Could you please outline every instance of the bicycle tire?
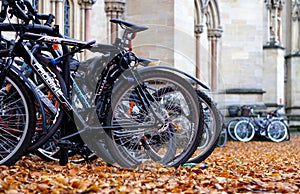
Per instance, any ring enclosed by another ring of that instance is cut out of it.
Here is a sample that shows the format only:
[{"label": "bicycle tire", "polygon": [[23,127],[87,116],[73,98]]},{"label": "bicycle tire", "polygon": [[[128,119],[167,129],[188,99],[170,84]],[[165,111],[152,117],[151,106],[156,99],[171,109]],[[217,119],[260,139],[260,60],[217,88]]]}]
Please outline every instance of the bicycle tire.
[{"label": "bicycle tire", "polygon": [[234,132],[235,136],[239,141],[246,142],[250,141],[254,138],[255,132],[254,126],[253,125],[250,120],[241,120],[235,125]]},{"label": "bicycle tire", "polygon": [[201,107],[209,109],[211,121],[209,129],[210,131],[210,138],[209,142],[205,147],[201,149],[198,147],[188,161],[188,163],[200,163],[210,156],[217,146],[218,140],[219,135],[221,130],[221,126],[222,120],[219,111],[215,105],[210,97],[199,89],[196,90]]},{"label": "bicycle tire", "polygon": [[[168,149],[166,151],[160,148],[159,149],[164,151],[167,156],[162,156],[158,162],[166,166],[172,166],[177,167],[188,160],[198,146],[202,132],[203,126],[203,117],[201,109],[199,108],[199,104],[197,96],[194,90],[190,84],[176,74],[169,72],[171,71],[157,70],[146,71],[140,72],[139,76],[143,81],[143,83],[147,82],[152,84],[151,87],[157,86],[158,82],[162,89],[167,87],[163,83],[167,83],[174,87],[174,92],[178,90],[179,94],[175,93],[177,99],[183,100],[186,106],[189,106],[190,110],[181,110],[183,111],[187,111],[186,115],[180,115],[182,120],[187,119],[182,117],[191,117],[188,124],[193,126],[190,133],[194,134],[187,138],[187,145],[183,140],[185,133],[190,132],[179,129],[182,134],[182,136],[178,133],[170,133],[172,137],[166,141],[164,149]],[[149,156],[146,156],[138,150],[142,147],[137,146],[140,141],[139,135],[145,137],[149,135],[148,141],[153,144],[148,144],[143,148],[150,145],[150,147],[155,149],[153,143],[157,134],[159,138],[164,135],[157,133],[157,129],[153,130],[155,134],[144,133],[143,128],[140,135],[138,132],[136,137],[130,136],[125,137],[129,140],[129,145],[125,145],[126,139],[117,138],[117,132],[113,130],[107,130],[106,133],[109,136],[106,139],[106,144],[116,162],[123,167],[133,167],[140,164],[143,159],[149,159]],[[135,84],[128,82],[123,82],[113,91],[112,104],[111,108],[109,111],[105,124],[109,126],[114,124],[114,121],[118,116],[115,111],[119,108],[123,106],[122,103],[126,103],[127,98],[132,94],[132,89],[136,88]],[[170,156],[173,152],[172,148],[180,152],[170,160]],[[141,109],[140,112],[133,113],[141,117],[139,122],[142,122],[143,112]],[[170,95],[170,99],[160,99],[159,102],[165,106],[166,104],[162,100],[171,100],[171,93]],[[165,109],[161,111],[169,111],[170,114],[174,113],[177,111]],[[132,147],[133,149],[129,151],[130,146],[136,143],[136,147]],[[185,148],[178,150],[179,145]],[[138,124],[133,117],[132,122]],[[163,144],[157,143],[158,147]],[[169,149],[171,154],[169,156],[168,154]],[[173,143],[177,141],[175,146]],[[183,129],[188,130],[188,127]],[[131,116],[134,114],[130,112]],[[120,101],[124,99],[124,102]],[[169,103],[174,103],[173,101]],[[170,125],[167,130],[169,130]]]},{"label": "bicycle tire", "polygon": [[227,131],[229,136],[232,140],[237,141],[237,139],[234,134],[234,130],[236,123],[241,119],[239,118],[235,118],[237,119],[232,119],[228,122],[227,127]]},{"label": "bicycle tire", "polygon": [[205,148],[208,144],[211,138],[210,129],[209,131],[209,127],[205,122],[204,124],[204,129],[202,135],[200,144],[199,144],[198,148],[201,149]]},{"label": "bicycle tire", "polygon": [[274,142],[281,142],[287,139],[288,135],[288,128],[284,122],[285,121],[279,120],[272,120],[268,126],[267,129],[267,137],[273,141]]},{"label": "bicycle tire", "polygon": [[[14,164],[22,156],[26,153],[27,148],[31,141],[31,139],[35,130],[36,121],[35,117],[36,117],[34,105],[32,96],[24,82],[20,78],[15,75],[10,69],[5,78],[4,83],[1,87],[1,104],[0,108],[2,113],[0,117],[1,119],[0,125],[1,130],[0,151],[1,155],[0,164],[10,166]],[[18,113],[14,115],[11,114],[15,111]],[[14,146],[14,142],[16,143]]]},{"label": "bicycle tire", "polygon": [[225,146],[228,138],[227,129],[225,125],[223,125],[222,128],[221,133],[220,133],[218,141],[217,146],[221,148]]}]

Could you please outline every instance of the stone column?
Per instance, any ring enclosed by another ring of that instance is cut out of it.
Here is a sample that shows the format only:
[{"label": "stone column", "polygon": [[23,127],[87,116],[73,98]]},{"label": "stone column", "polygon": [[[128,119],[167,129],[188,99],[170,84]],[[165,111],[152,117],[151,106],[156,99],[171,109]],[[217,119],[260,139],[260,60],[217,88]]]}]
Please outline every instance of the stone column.
[{"label": "stone column", "polygon": [[211,87],[212,91],[216,91],[218,86],[218,39],[221,38],[222,32],[222,30],[220,29],[209,29],[208,32],[208,36],[210,43],[210,52],[211,60],[210,58],[211,64]]},{"label": "stone column", "polygon": [[60,29],[59,27],[61,34],[63,31],[63,26],[64,22],[63,17],[63,0],[51,0],[51,12],[54,13],[55,17],[55,24],[58,25],[59,25]]},{"label": "stone column", "polygon": [[274,45],[280,45],[282,40],[282,23],[281,19],[282,15],[282,10],[284,3],[284,1],[282,0],[265,0],[266,8],[267,8],[268,20],[268,40],[267,44]]},{"label": "stone column", "polygon": [[203,25],[195,25],[195,29],[196,45],[196,78],[200,79],[201,75],[201,56],[200,52],[201,46],[201,34],[203,31]]},{"label": "stone column", "polygon": [[[291,13],[290,17],[287,18],[287,21],[289,24],[286,31],[288,37],[290,41],[287,46],[285,59],[286,59],[286,89],[285,93],[286,95],[286,101],[287,113],[292,114],[300,114],[300,75],[299,77],[300,71],[299,65],[300,63],[300,34],[299,36],[300,28],[300,0],[293,1],[287,1],[286,10],[287,8],[287,13]],[[299,121],[294,124],[299,125]]]},{"label": "stone column", "polygon": [[91,22],[91,11],[93,4],[98,0],[79,0],[78,3],[80,5],[81,11],[81,21],[80,21],[82,25],[82,29],[81,34],[82,39],[89,41],[91,38],[90,34],[91,34],[90,30]]},{"label": "stone column", "polygon": [[107,37],[110,37],[110,43],[112,43],[114,42],[116,37],[118,37],[118,26],[115,24],[108,21],[112,18],[116,18],[123,19],[124,15],[126,0],[105,0],[105,11],[107,15],[108,23],[108,28],[107,26],[108,31],[107,33]]},{"label": "stone column", "polygon": [[284,91],[284,48],[281,43],[282,39],[281,37],[282,35],[281,31],[282,27],[281,19],[281,15],[284,2],[281,0],[267,0],[265,1],[268,14],[268,39],[266,43],[263,47],[263,88],[266,92],[263,96],[263,100],[266,105],[272,106],[276,106],[280,104],[285,104]]}]

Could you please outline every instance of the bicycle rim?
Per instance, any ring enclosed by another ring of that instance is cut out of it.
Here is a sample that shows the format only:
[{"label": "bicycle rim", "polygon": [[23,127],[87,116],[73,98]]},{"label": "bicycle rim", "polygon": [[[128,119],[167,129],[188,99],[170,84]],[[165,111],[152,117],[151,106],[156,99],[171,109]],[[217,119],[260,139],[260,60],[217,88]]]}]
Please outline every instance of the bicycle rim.
[{"label": "bicycle rim", "polygon": [[[185,80],[173,74],[167,72],[159,71],[144,72],[140,75],[143,80],[143,89],[148,91],[145,93],[152,94],[153,98],[149,105],[155,111],[151,113],[146,111],[141,99],[136,94],[136,85],[130,84],[121,88],[116,89],[115,102],[112,99],[112,109],[108,115],[107,125],[130,123],[132,125],[141,126],[134,130],[125,127],[121,130],[116,131],[112,130],[106,131],[109,136],[107,143],[108,148],[119,164],[126,167],[132,167],[149,160],[155,161],[167,166],[178,166],[186,161],[196,148],[200,140],[199,136],[202,131],[201,122],[201,110],[193,89]],[[144,128],[143,125],[151,124],[155,123],[154,114],[162,120],[166,121],[163,126],[158,126],[154,129]]]},{"label": "bicycle rim", "polygon": [[204,126],[206,126],[208,130],[208,134],[210,135],[206,136],[209,138],[208,143],[204,146],[198,146],[194,153],[193,154],[188,161],[188,163],[199,163],[203,161],[208,157],[209,157],[216,147],[218,142],[218,138],[221,131],[221,123],[222,123],[219,111],[218,110],[213,102],[210,97],[209,97],[203,92],[199,90],[197,90],[197,92],[198,98],[204,113],[202,114],[206,115],[204,121],[205,122]]},{"label": "bicycle rim", "polygon": [[34,131],[35,120],[34,118],[35,114],[32,101],[31,103],[30,95],[27,92],[25,86],[22,81],[10,72],[5,79],[4,84],[1,88],[0,95],[0,109],[1,113],[0,120],[0,164],[11,165],[15,163],[25,152],[25,151],[28,146]]},{"label": "bicycle rim", "polygon": [[239,141],[246,142],[252,140],[255,134],[254,126],[253,125],[250,121],[246,120],[240,120],[236,125],[234,129],[234,133],[236,137]]},{"label": "bicycle rim", "polygon": [[283,121],[275,120],[276,121],[271,121],[271,122],[268,126],[267,131],[267,135],[272,141],[276,142],[280,142],[286,139],[288,135],[288,131],[287,127]]}]

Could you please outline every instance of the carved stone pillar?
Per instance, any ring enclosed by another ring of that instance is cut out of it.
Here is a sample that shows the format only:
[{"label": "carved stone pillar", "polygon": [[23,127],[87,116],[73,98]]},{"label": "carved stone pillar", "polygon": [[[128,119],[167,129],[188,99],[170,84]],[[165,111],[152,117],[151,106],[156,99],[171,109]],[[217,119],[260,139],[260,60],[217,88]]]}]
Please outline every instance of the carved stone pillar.
[{"label": "carved stone pillar", "polygon": [[51,9],[53,14],[54,12],[55,18],[55,24],[59,25],[60,27],[60,32],[62,32],[63,28],[63,0],[51,0],[51,6],[52,4]]},{"label": "carved stone pillar", "polygon": [[300,34],[299,36],[300,28],[300,1],[298,0],[291,5],[292,6],[292,10],[291,27],[291,50],[291,54],[300,54]]},{"label": "carved stone pillar", "polygon": [[284,0],[265,0],[266,8],[267,6],[268,22],[268,40],[267,45],[281,45],[282,37],[282,9],[284,4]]},{"label": "carved stone pillar", "polygon": [[267,42],[263,47],[263,88],[266,92],[263,96],[263,102],[268,105],[276,105],[281,104],[285,102],[285,98],[284,91],[285,91],[284,84],[285,74],[284,76],[285,68],[285,64],[284,57],[285,49],[282,45],[282,24],[281,20],[283,7],[286,2],[283,0],[265,0],[265,4],[267,9],[268,17],[268,36]]},{"label": "carved stone pillar", "polygon": [[105,0],[105,11],[107,15],[108,21],[108,37],[111,37],[110,42],[112,43],[114,42],[116,37],[118,37],[118,30],[117,25],[109,22],[110,19],[113,18],[118,18],[122,19],[124,17],[124,13],[125,9],[126,0]]},{"label": "carved stone pillar", "polygon": [[94,3],[98,0],[79,0],[78,3],[80,5],[81,9],[81,23],[83,31],[81,33],[82,38],[84,38],[84,40],[89,41],[91,38],[90,25],[91,27],[91,10]]},{"label": "carved stone pillar", "polygon": [[201,36],[200,38],[202,31],[203,33],[203,25],[195,25],[195,29],[196,45],[196,76],[199,80],[201,76],[200,67],[201,69],[201,56],[200,52],[201,44]]},{"label": "carved stone pillar", "polygon": [[217,90],[218,76],[218,39],[221,38],[222,33],[222,29],[208,29],[208,36],[210,43],[210,52],[211,60],[210,58],[211,64],[211,87],[212,91],[213,91]]}]

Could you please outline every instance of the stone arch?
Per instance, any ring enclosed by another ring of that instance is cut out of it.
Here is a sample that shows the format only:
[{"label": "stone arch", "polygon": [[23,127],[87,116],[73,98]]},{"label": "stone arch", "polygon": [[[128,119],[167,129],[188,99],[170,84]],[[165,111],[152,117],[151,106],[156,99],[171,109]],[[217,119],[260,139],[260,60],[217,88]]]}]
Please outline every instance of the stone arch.
[{"label": "stone arch", "polygon": [[218,58],[219,54],[218,47],[218,39],[221,37],[222,31],[219,8],[217,0],[195,0],[195,25],[196,47],[196,75],[199,79],[201,68],[201,62],[200,49],[202,44],[200,40],[202,34],[204,29],[208,30],[207,31],[208,47],[208,54],[210,67],[209,74],[205,76],[209,77],[209,81],[213,90],[217,90],[218,76],[217,74],[218,70]]}]

